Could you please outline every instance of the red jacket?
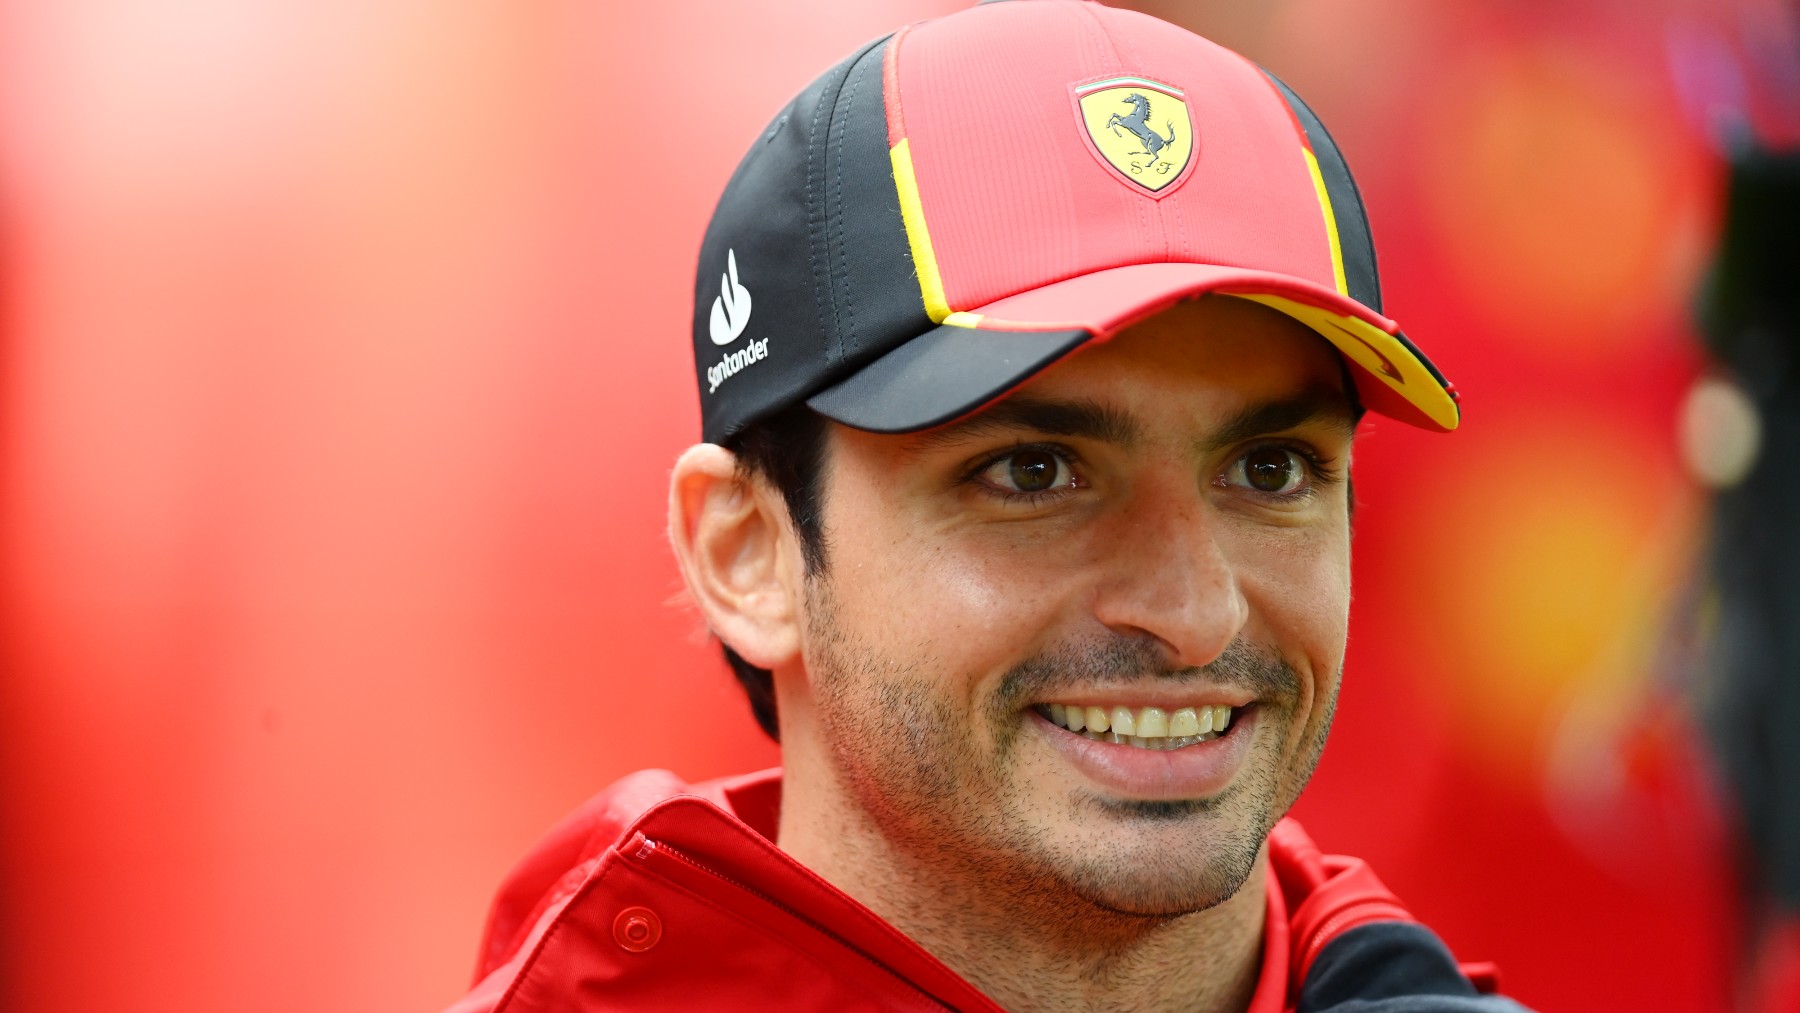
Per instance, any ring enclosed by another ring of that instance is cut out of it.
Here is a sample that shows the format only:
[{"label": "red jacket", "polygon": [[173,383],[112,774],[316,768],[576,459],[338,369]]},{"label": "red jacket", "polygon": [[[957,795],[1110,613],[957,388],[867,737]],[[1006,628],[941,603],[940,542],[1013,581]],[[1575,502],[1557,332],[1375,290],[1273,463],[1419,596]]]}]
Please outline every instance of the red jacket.
[{"label": "red jacket", "polygon": [[[532,1013],[551,1011],[742,1009],[825,1010],[1000,1010],[990,999],[880,917],[788,857],[774,845],[780,795],[779,769],[689,786],[668,771],[650,770],[628,776],[592,798],[541,841],[508,877],[495,900],[482,943],[474,990],[449,1013]],[[1297,823],[1285,819],[1272,831],[1262,969],[1250,1013],[1282,1013],[1298,1006],[1302,987],[1325,945],[1359,925],[1414,921],[1361,860],[1322,855]],[[1465,971],[1491,991],[1492,969],[1464,967]]]}]

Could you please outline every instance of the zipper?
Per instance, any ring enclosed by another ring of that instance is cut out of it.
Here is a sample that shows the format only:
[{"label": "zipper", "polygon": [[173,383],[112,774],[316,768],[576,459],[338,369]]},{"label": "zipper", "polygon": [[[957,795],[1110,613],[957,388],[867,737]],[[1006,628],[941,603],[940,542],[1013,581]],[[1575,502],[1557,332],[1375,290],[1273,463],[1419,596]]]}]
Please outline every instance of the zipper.
[{"label": "zipper", "polygon": [[639,830],[628,841],[620,853],[641,864],[648,865],[661,855],[711,879],[717,880],[758,899],[790,916],[859,958],[939,1009],[956,1010],[925,991],[917,985],[836,933],[766,893],[705,865],[671,845],[651,839]]}]

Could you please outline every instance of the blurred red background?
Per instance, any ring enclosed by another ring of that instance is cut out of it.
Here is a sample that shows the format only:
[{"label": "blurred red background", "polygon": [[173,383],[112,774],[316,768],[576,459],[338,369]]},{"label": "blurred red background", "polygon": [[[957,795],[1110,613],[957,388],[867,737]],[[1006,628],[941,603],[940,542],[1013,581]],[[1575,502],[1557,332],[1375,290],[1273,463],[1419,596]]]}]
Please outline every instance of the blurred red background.
[{"label": "blurred red background", "polygon": [[[332,0],[0,0],[0,340],[5,353],[0,496],[0,797],[4,1007],[18,1011],[434,1010],[465,988],[486,899],[506,868],[550,822],[617,775],[656,765],[697,779],[777,762],[679,590],[662,534],[667,466],[699,430],[686,335],[703,221],[739,154],[792,92],[863,40],[961,2],[615,4]],[[1498,959],[1519,998],[1548,1010],[1724,1010],[1732,993],[1733,914],[1720,815],[1660,631],[1694,556],[1702,501],[1675,453],[1675,407],[1698,367],[1685,312],[1712,241],[1720,170],[1670,74],[1669,52],[1759,16],[1755,3],[1453,0],[1291,0],[1263,5],[1136,3],[1241,50],[1292,83],[1332,127],[1363,185],[1383,263],[1388,306],[1465,391],[1465,431],[1444,439],[1375,421],[1359,445],[1356,615],[1339,729],[1299,813],[1326,849],[1362,854],[1464,957]]]}]

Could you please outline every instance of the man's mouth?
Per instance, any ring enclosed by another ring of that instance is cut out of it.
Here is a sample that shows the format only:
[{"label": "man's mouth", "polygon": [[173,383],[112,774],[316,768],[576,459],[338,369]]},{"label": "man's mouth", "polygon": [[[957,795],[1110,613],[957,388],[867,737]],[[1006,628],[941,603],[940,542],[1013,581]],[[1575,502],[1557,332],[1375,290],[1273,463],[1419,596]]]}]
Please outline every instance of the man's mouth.
[{"label": "man's mouth", "polygon": [[1176,750],[1223,736],[1231,726],[1234,708],[1222,705],[1198,705],[1173,709],[1151,706],[1136,708],[1058,702],[1036,705],[1035,709],[1051,723],[1092,740],[1155,750]]}]

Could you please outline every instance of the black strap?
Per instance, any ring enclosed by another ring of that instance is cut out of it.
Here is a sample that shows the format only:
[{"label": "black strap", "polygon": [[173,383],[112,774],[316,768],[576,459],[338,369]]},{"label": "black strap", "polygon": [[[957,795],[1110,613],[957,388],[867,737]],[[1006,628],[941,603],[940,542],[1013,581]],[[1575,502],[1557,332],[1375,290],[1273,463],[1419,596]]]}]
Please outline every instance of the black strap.
[{"label": "black strap", "polygon": [[1525,1013],[1524,1007],[1505,997],[1482,995],[1460,971],[1452,954],[1432,932],[1420,924],[1397,922],[1375,922],[1351,929],[1329,942],[1315,959],[1302,986],[1296,1013]]}]

